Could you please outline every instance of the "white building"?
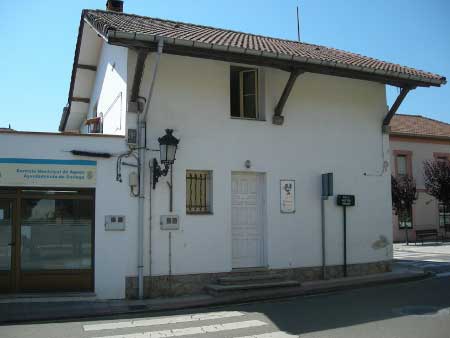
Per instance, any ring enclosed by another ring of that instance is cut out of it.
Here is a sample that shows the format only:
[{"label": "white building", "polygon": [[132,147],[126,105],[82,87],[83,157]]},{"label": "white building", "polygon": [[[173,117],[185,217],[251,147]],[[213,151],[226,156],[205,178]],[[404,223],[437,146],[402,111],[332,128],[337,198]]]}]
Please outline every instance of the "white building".
[{"label": "white building", "polygon": [[[60,123],[61,135],[0,132],[0,170],[5,173],[0,180],[0,190],[8,197],[2,200],[4,232],[15,238],[15,246],[0,243],[5,276],[1,281],[3,288],[17,292],[42,289],[93,290],[99,298],[115,298],[199,292],[207,285],[228,274],[251,274],[255,271],[279,274],[291,280],[319,279],[325,262],[327,278],[343,274],[343,208],[337,205],[334,197],[324,201],[324,233],[321,224],[321,174],[333,173],[335,194],[355,195],[356,205],[347,208],[347,253],[348,273],[355,275],[389,270],[392,257],[392,222],[391,215],[388,123],[408,91],[416,87],[441,86],[446,80],[440,76],[325,47],[188,24],[119,13],[121,1],[109,1],[110,11],[86,10],[82,13],[68,101]],[[165,129],[171,129],[179,142],[172,173],[160,177],[153,190],[154,157],[161,166],[158,139],[165,134]],[[391,110],[387,108],[385,88],[387,84],[403,88]],[[24,176],[23,170],[36,170],[44,166],[44,177]],[[50,203],[29,202],[34,192]],[[76,181],[63,170],[81,171],[80,178]],[[90,207],[78,207],[83,199],[95,201]],[[31,252],[28,256],[29,272],[24,257],[25,247]],[[73,226],[82,223],[85,230],[76,232]],[[53,178],[53,170],[64,172],[60,178]],[[57,228],[61,235],[51,235]],[[22,210],[10,214],[5,210]],[[60,281],[50,286],[49,280]]]}]

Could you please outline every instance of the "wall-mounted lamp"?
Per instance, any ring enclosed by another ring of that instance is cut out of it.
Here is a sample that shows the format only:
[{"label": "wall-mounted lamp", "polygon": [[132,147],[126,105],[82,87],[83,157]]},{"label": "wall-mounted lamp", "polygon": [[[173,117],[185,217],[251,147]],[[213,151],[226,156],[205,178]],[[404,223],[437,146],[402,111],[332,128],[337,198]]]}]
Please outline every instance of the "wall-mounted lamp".
[{"label": "wall-mounted lamp", "polygon": [[166,134],[162,137],[158,138],[160,149],[160,161],[164,168],[162,169],[155,158],[153,158],[153,164],[152,162],[153,170],[153,188],[155,190],[156,184],[161,176],[166,176],[168,173],[171,166],[175,160],[175,156],[179,140],[173,136],[173,129],[166,129]]}]

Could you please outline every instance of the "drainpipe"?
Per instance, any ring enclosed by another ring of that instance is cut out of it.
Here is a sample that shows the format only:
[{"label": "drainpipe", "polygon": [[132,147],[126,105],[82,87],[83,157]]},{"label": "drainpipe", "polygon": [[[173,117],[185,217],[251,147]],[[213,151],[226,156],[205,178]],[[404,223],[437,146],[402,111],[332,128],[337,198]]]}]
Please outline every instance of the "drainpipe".
[{"label": "drainpipe", "polygon": [[[143,273],[144,263],[144,213],[145,191],[145,175],[146,153],[146,146],[147,118],[154,88],[158,68],[160,59],[163,49],[163,39],[159,39],[158,44],[156,58],[151,81],[149,92],[146,99],[145,109],[142,117],[138,116],[139,160],[139,193],[138,216],[138,284],[139,298],[143,300],[144,292],[144,277]],[[149,245],[151,248],[151,208],[149,210],[149,228],[150,238]],[[149,189],[149,205],[151,206],[151,189]]]}]

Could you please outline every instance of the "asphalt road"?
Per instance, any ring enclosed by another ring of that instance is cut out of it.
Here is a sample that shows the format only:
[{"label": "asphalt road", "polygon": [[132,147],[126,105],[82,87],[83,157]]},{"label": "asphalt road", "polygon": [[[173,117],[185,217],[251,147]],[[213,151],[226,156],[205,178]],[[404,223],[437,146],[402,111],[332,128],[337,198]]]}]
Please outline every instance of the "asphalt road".
[{"label": "asphalt road", "polygon": [[308,297],[302,297],[283,300],[168,313],[153,313],[146,315],[103,318],[47,323],[36,323],[0,326],[0,338],[16,338],[111,337],[119,338],[194,337],[210,338],[215,337],[275,338],[302,337],[399,337],[416,338],[450,337],[450,277],[441,277],[413,282],[381,286]]}]

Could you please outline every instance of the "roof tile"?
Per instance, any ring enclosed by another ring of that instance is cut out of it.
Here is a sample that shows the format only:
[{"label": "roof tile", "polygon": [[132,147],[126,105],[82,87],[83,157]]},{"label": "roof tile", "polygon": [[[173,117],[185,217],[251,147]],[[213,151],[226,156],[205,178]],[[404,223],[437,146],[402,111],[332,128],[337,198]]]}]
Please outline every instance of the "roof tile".
[{"label": "roof tile", "polygon": [[450,138],[450,124],[449,124],[418,115],[411,115],[395,114],[390,123],[391,130],[391,134],[402,134],[410,136],[434,137],[445,138]]},{"label": "roof tile", "polygon": [[316,45],[281,39],[204,26],[172,21],[129,14],[98,10],[86,10],[85,15],[88,21],[92,24],[101,32],[106,35],[111,30],[130,33],[146,34],[212,44],[250,49],[254,51],[280,54],[290,57],[296,56],[351,66],[362,67],[375,71],[392,71],[399,74],[416,76],[425,81],[438,81],[445,83],[445,77],[428,72],[411,68],[340,50]]}]

